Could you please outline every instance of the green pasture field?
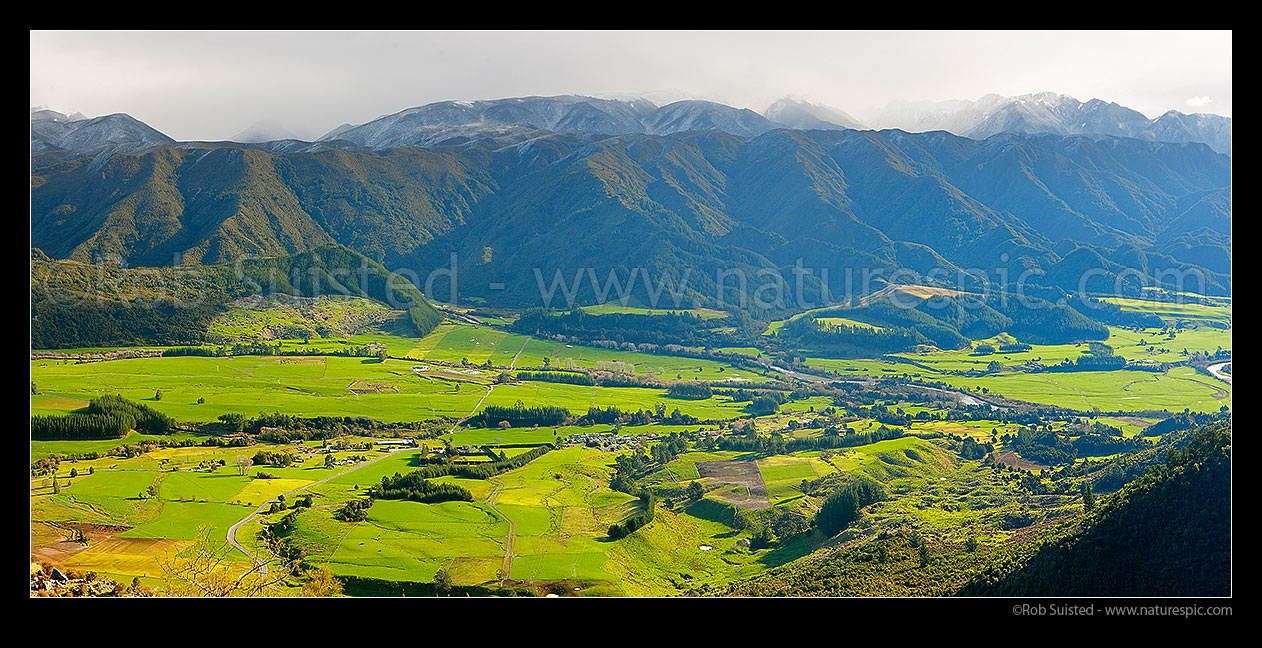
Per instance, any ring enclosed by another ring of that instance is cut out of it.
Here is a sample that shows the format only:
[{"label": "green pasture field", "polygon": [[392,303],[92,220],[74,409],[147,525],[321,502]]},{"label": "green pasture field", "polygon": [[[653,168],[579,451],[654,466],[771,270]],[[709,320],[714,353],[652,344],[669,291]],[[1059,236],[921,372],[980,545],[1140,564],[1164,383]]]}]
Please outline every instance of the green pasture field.
[{"label": "green pasture field", "polygon": [[1102,297],[1101,300],[1121,306],[1122,310],[1155,314],[1168,322],[1186,320],[1204,322],[1213,322],[1230,326],[1232,315],[1232,310],[1230,306],[1214,306],[1197,303],[1179,303],[1111,297]]},{"label": "green pasture field", "polygon": [[37,416],[41,415],[48,416],[62,415],[85,408],[90,404],[86,400],[53,396],[45,394],[31,394],[31,416]]},{"label": "green pasture field", "polygon": [[780,406],[780,412],[786,414],[814,412],[820,411],[833,405],[831,397],[823,396],[811,396],[797,400],[790,400]]},{"label": "green pasture field", "polygon": [[[391,357],[459,363],[465,361],[477,366],[489,361],[495,366],[509,366],[520,350],[521,354],[516,364],[518,368],[543,367],[545,356],[553,367],[562,367],[568,358],[577,367],[593,369],[601,361],[617,361],[635,365],[638,374],[650,373],[665,379],[721,380],[727,378],[763,379],[759,374],[712,360],[642,353],[579,345],[572,345],[550,340],[537,339],[488,327],[449,323],[441,325],[422,339],[385,334],[362,334],[349,336],[342,340],[312,340],[305,346],[298,340],[282,340],[284,347],[325,352],[373,343],[383,344]],[[755,348],[750,355],[758,355]]]},{"label": "green pasture field", "polygon": [[[718,583],[762,571],[768,551],[752,552],[735,544],[735,535],[727,524],[659,508],[656,522],[617,542],[605,538],[608,527],[636,512],[636,498],[608,489],[613,455],[592,449],[571,447],[555,450],[521,468],[500,475],[492,480],[457,480],[462,484],[484,482],[475,502],[424,503],[376,501],[365,523],[351,524],[330,520],[331,502],[300,515],[295,536],[300,546],[311,547],[307,555],[328,561],[335,573],[424,582],[430,580],[440,567],[448,570],[456,584],[482,584],[494,582],[503,566],[508,517],[515,524],[514,555],[510,577],[526,581],[576,580],[592,587],[594,593],[629,594],[677,594],[701,582]],[[328,483],[318,490],[338,501],[356,495],[343,487],[334,494]],[[374,476],[353,474],[339,480],[372,483]],[[392,467],[375,465],[357,472],[393,472]],[[494,494],[495,484],[503,484],[492,506],[483,500]],[[702,552],[701,545],[714,547]]]},{"label": "green pasture field", "polygon": [[[180,471],[163,474],[161,482],[160,495],[165,501],[179,501],[190,500],[226,503],[254,480],[251,476],[237,474],[234,467],[226,467],[212,473]],[[264,500],[259,500],[256,504],[261,504]]]},{"label": "green pasture field", "polygon": [[1125,370],[1102,372],[1079,372],[1024,374],[972,377],[944,376],[941,380],[956,387],[970,390],[983,386],[993,393],[1020,400],[1090,411],[1096,408],[1106,411],[1127,411],[1161,410],[1180,412],[1186,408],[1199,412],[1216,412],[1223,406],[1231,407],[1231,386],[1199,373],[1188,367],[1177,367],[1165,373]]},{"label": "green pasture field", "polygon": [[571,360],[575,366],[585,368],[596,368],[599,361],[618,361],[634,365],[638,375],[654,375],[665,380],[721,380],[729,378],[742,378],[752,381],[766,380],[761,374],[712,360],[652,354],[567,344],[556,341],[531,338],[517,364],[518,368],[544,366],[544,357],[548,358],[552,367],[564,367],[567,359]]},{"label": "green pasture field", "polygon": [[693,400],[670,397],[665,390],[638,388],[596,387],[555,383],[533,382],[498,386],[487,398],[483,405],[513,406],[518,399],[527,404],[545,404],[563,407],[575,415],[585,414],[590,406],[605,407],[616,406],[625,411],[652,410],[657,402],[665,403],[667,414],[678,408],[682,413],[692,415],[702,420],[735,418],[747,415],[743,408],[749,403],[732,402],[727,397],[714,397],[703,400]]},{"label": "green pasture field", "polygon": [[[367,522],[349,526],[329,558],[329,566],[337,575],[353,575],[399,581],[429,582],[447,562],[460,563],[466,568],[478,562],[487,563],[502,562],[504,550],[503,542],[508,526],[504,519],[481,503],[449,502],[430,504],[402,501],[378,500],[369,511]],[[459,584],[470,584],[468,569],[453,569],[453,579]],[[320,513],[312,511],[299,517],[316,517]],[[480,578],[478,584],[494,578],[493,570],[489,578]]]},{"label": "green pasture field", "polygon": [[1182,351],[1195,352],[1213,352],[1220,348],[1230,350],[1232,346],[1232,329],[1194,323],[1175,332],[1173,339],[1166,335],[1162,335],[1160,329],[1142,329],[1138,331],[1110,327],[1110,336],[1106,343],[1113,347],[1115,354],[1133,360],[1151,360],[1159,362],[1173,362],[1183,360]]},{"label": "green pasture field", "polygon": [[959,463],[958,457],[946,451],[931,441],[912,436],[908,436],[837,451],[827,462],[840,471],[859,471],[881,482],[905,478],[935,479],[949,474],[957,468]]},{"label": "green pasture field", "polygon": [[30,445],[31,458],[36,459],[53,455],[72,454],[82,454],[94,452],[103,453],[125,445],[132,445],[145,441],[156,441],[172,439],[179,440],[192,438],[196,435],[185,433],[177,433],[169,435],[145,435],[133,431],[121,439],[103,440],[71,441],[43,441],[31,440]]},{"label": "green pasture field", "polygon": [[[214,502],[191,502],[167,501],[162,504],[159,515],[154,521],[141,525],[119,534],[119,538],[139,538],[185,540],[196,540],[201,527],[206,527],[212,532],[211,537],[217,540],[225,538],[227,529],[248,515],[253,508]],[[238,552],[231,553],[234,560],[245,561],[249,559]]]},{"label": "green pasture field", "polygon": [[[882,360],[838,359],[813,356],[807,351],[806,365],[837,373],[870,376],[907,375],[931,378],[941,372],[986,371],[990,362],[997,361],[1009,372],[1030,360],[1046,365],[1057,364],[1066,359],[1074,360],[1085,354],[1089,347],[1085,342],[1075,344],[1035,345],[1028,351],[975,355],[971,349],[942,350],[919,354],[897,354],[933,369],[929,370],[911,365]],[[1177,362],[1185,359],[1181,351],[1196,352],[1231,348],[1232,334],[1230,329],[1194,323],[1175,332],[1173,339],[1161,333],[1161,329],[1131,330],[1109,326],[1110,335],[1105,343],[1113,347],[1115,354],[1131,360],[1150,360],[1158,362]],[[993,338],[975,341],[972,346],[987,343],[997,346],[1004,334]]]},{"label": "green pasture field", "polygon": [[106,498],[135,499],[156,481],[158,475],[155,471],[141,470],[130,470],[108,471],[102,470],[75,480],[71,486],[64,489],[63,493],[84,501]]},{"label": "green pasture field", "polygon": [[[912,354],[904,353],[899,355],[934,368],[939,371],[954,371],[985,370],[990,362],[999,361],[1007,370],[1029,361],[1037,361],[1045,365],[1056,364],[1065,359],[1077,359],[1089,348],[1086,343],[1049,345],[1032,345],[1032,350],[1020,352],[997,352],[987,355],[974,355],[973,348],[979,344],[991,344],[998,348],[1000,335],[993,338],[975,341],[971,348],[956,350],[941,350],[923,354]],[[909,365],[903,365],[913,370],[924,371]]]},{"label": "green pasture field", "polygon": [[32,480],[31,521],[68,521],[131,526],[145,524],[156,519],[164,504],[160,499],[140,497],[148,488],[160,480],[159,472],[144,470],[97,470],[93,475],[82,474],[77,479],[69,480],[59,476],[58,481],[63,486],[61,494],[52,494],[52,488],[42,488],[43,478]]},{"label": "green pasture field", "polygon": [[993,433],[996,437],[1009,433],[1016,433],[1026,427],[1015,423],[1004,423],[994,420],[967,420],[965,421],[916,421],[912,423],[910,430],[914,433],[918,431],[931,432],[937,432],[953,436],[969,436],[980,442],[988,442]]},{"label": "green pasture field", "polygon": [[807,452],[784,456],[775,456],[758,459],[756,463],[766,486],[769,501],[775,506],[802,496],[800,485],[803,480],[813,480],[828,473],[836,472],[836,467],[818,458],[819,452]]},{"label": "green pasture field", "polygon": [[[239,413],[250,417],[266,412],[300,413],[304,415],[368,416],[383,421],[412,421],[444,415],[461,417],[470,411],[487,388],[470,381],[445,380],[413,371],[408,361],[319,356],[303,357],[242,356],[230,358],[184,357],[134,359],[76,364],[50,360],[31,362],[32,379],[44,394],[62,398],[86,400],[101,394],[115,393],[150,406],[181,421],[210,421],[225,413]],[[155,400],[155,391],[161,389],[163,400]]]},{"label": "green pasture field", "polygon": [[[1095,420],[1107,425],[1119,428],[1123,431],[1123,436],[1127,438],[1138,435],[1142,435],[1147,427],[1139,425],[1133,420],[1125,420],[1114,418],[1104,417],[1100,417]],[[1160,419],[1137,419],[1150,424],[1158,422]]]},{"label": "green pasture field", "polygon": [[[909,364],[876,359],[844,359],[830,358],[812,354],[808,350],[805,365],[815,368],[844,375],[851,375],[871,377],[880,377],[894,375],[933,375],[937,373]],[[921,358],[917,356],[913,358],[919,362]]]},{"label": "green pasture field", "polygon": [[492,365],[508,366],[527,341],[528,337],[491,328],[460,324],[456,325],[444,324],[419,341],[406,356],[420,359],[459,362],[466,360],[471,364],[482,365],[489,360]]}]

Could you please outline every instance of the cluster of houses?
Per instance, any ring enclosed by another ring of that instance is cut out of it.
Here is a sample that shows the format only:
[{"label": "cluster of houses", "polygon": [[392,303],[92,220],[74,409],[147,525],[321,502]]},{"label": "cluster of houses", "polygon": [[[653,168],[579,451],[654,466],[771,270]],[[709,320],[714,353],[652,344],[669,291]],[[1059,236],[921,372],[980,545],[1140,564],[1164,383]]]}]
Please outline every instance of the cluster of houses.
[{"label": "cluster of houses", "polygon": [[615,434],[611,432],[585,432],[565,437],[564,444],[570,446],[584,446],[596,448],[606,452],[611,452],[628,449],[637,449],[645,447],[650,443],[659,440],[662,436],[656,433],[640,434],[635,436],[624,434]]}]

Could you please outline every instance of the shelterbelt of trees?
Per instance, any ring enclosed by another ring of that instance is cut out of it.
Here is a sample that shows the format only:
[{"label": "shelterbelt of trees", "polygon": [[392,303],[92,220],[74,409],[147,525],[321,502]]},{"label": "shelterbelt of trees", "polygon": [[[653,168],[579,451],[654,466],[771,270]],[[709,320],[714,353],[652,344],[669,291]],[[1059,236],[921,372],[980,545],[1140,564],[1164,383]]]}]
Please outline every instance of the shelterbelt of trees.
[{"label": "shelterbelt of trees", "polygon": [[90,400],[85,412],[73,413],[63,416],[31,416],[31,436],[33,440],[103,440],[124,438],[132,429],[145,434],[157,435],[168,434],[174,430],[175,422],[172,418],[145,405],[133,402],[117,395],[104,395]]},{"label": "shelterbelt of trees", "polygon": [[658,314],[622,313],[593,314],[577,308],[563,312],[550,311],[540,308],[525,310],[510,328],[514,331],[531,335],[543,334],[562,335],[584,340],[603,340],[612,342],[697,347],[731,345],[736,341],[756,339],[760,331],[748,314],[739,311],[725,318],[708,319],[686,312]]}]

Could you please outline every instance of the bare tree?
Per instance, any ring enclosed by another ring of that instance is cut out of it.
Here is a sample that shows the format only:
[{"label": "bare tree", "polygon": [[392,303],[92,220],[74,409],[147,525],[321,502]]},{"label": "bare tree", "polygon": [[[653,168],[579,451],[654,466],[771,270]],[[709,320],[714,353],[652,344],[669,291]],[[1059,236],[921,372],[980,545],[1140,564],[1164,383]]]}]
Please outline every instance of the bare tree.
[{"label": "bare tree", "polygon": [[248,470],[253,464],[253,459],[245,455],[237,455],[234,460],[235,464],[238,468],[241,475],[245,475]]},{"label": "bare tree", "polygon": [[194,597],[271,596],[280,594],[279,587],[293,571],[293,565],[287,562],[268,564],[257,559],[250,562],[248,568],[244,563],[230,558],[232,547],[213,539],[208,525],[200,525],[194,543],[182,551],[159,559],[166,585],[165,592],[167,596]]}]

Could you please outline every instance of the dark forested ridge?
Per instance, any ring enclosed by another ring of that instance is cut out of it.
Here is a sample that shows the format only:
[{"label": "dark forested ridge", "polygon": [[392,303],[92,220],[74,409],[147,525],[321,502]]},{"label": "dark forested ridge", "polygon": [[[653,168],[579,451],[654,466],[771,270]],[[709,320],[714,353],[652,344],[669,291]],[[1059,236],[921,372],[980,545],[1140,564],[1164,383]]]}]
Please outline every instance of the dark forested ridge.
[{"label": "dark forested ridge", "polygon": [[1032,558],[1009,571],[999,568],[980,576],[963,589],[960,594],[982,596],[1224,596],[1232,594],[1231,567],[1231,433],[1229,423],[1219,422],[1200,429],[1185,448],[1170,450],[1163,464],[1158,464],[1110,498],[1084,525],[1081,531],[1044,545]]},{"label": "dark forested ridge", "polygon": [[[644,302],[678,299],[725,307],[754,296],[762,271],[776,271],[787,281],[769,300],[819,303],[822,297],[848,294],[844,267],[907,271],[907,280],[938,269],[954,283],[977,283],[966,269],[1023,274],[1033,283],[1075,290],[1085,271],[1092,270],[1088,290],[1134,283],[1133,270],[1153,281],[1163,272],[1197,268],[1205,285],[1183,288],[1221,294],[1230,290],[1230,158],[1201,145],[1162,144],[1112,137],[1000,134],[980,141],[939,133],[888,131],[796,131],[779,129],[748,137],[710,130],[661,135],[540,132],[525,142],[488,135],[440,145],[371,150],[331,143],[298,151],[234,144],[166,144],[141,154],[103,153],[95,158],[37,154],[33,169],[32,244],[52,257],[87,261],[115,257],[133,266],[229,262],[246,255],[287,255],[341,243],[389,267],[413,269],[421,277],[458,259],[460,293],[521,305],[541,305],[541,283],[587,304],[606,301],[612,277]],[[789,270],[799,264],[815,271],[798,283]],[[450,288],[445,274],[432,287],[440,297]],[[728,272],[743,272],[750,285],[738,286]],[[818,270],[832,268],[826,283]]]}]

